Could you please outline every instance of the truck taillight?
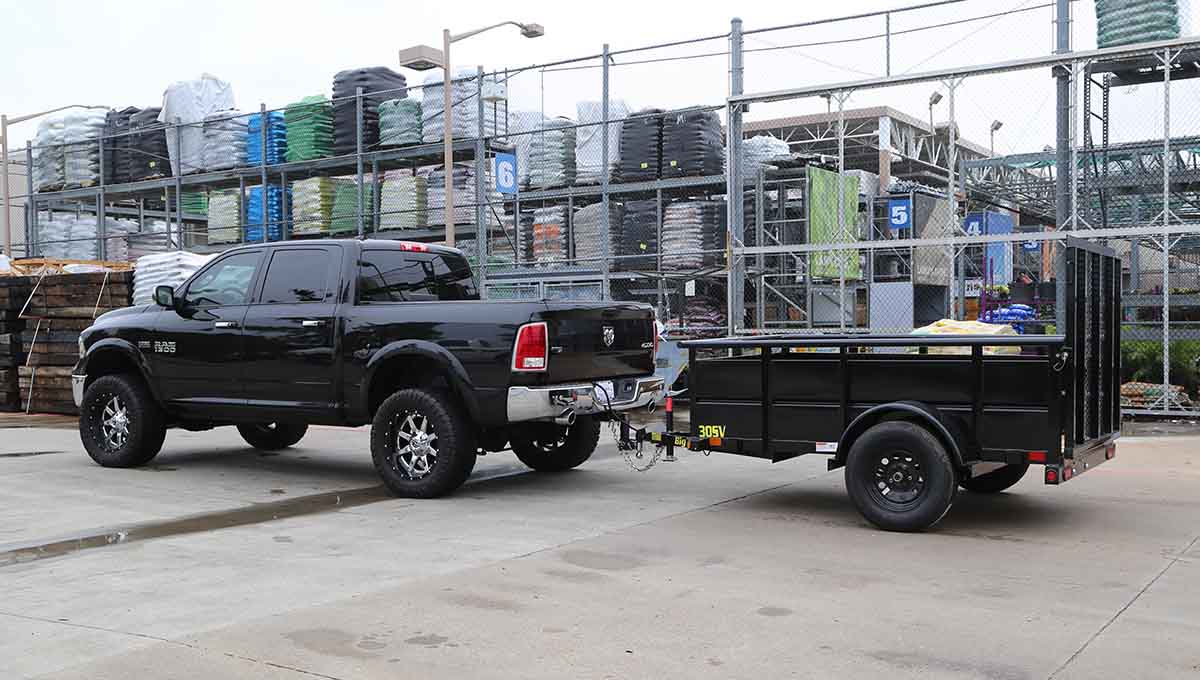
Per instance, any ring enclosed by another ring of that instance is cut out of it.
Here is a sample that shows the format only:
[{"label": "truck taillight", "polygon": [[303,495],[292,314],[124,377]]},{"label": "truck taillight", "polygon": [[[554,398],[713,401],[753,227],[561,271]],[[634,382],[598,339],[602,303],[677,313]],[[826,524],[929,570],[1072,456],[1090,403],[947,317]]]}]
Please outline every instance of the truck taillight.
[{"label": "truck taillight", "polygon": [[524,325],[519,330],[516,338],[513,356],[512,370],[522,372],[538,372],[547,370],[548,352],[548,334],[546,322],[537,322]]},{"label": "truck taillight", "polygon": [[659,350],[660,344],[660,335],[655,331],[653,341],[653,345],[652,360],[656,359]]}]

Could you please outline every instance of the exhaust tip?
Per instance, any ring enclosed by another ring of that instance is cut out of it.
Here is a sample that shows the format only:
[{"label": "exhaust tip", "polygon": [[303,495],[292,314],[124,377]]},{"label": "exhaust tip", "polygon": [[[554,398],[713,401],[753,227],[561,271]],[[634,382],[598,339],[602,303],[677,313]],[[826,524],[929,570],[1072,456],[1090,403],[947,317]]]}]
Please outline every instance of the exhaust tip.
[{"label": "exhaust tip", "polygon": [[559,416],[555,417],[554,422],[558,425],[568,427],[573,426],[576,420],[576,415],[574,411],[567,409],[562,412]]},{"label": "exhaust tip", "polygon": [[654,413],[657,407],[657,405],[653,399],[647,405],[647,413]]}]

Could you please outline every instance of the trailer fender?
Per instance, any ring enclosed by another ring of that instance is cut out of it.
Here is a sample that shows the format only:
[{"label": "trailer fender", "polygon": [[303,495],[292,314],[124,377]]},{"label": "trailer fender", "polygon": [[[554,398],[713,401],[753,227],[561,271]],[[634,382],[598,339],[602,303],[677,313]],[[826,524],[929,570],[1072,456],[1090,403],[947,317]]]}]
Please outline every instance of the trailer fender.
[{"label": "trailer fender", "polygon": [[843,433],[839,441],[835,457],[829,461],[829,470],[844,466],[851,448],[860,435],[871,427],[885,420],[904,420],[916,423],[926,428],[940,440],[957,466],[964,465],[962,437],[956,426],[943,417],[939,410],[925,403],[912,401],[904,401],[879,405],[868,410],[853,420]]}]

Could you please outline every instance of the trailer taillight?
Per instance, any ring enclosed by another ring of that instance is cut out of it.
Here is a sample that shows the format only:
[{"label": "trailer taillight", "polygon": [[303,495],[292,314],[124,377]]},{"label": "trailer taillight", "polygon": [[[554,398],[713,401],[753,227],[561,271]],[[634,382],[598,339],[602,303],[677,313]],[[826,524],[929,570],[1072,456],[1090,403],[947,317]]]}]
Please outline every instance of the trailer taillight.
[{"label": "trailer taillight", "polygon": [[1029,463],[1046,463],[1047,459],[1047,453],[1044,451],[1029,451],[1027,454],[1027,459]]},{"label": "trailer taillight", "polygon": [[546,322],[537,322],[524,325],[519,330],[516,338],[513,355],[512,370],[520,372],[539,372],[547,370],[548,348],[548,334]]},{"label": "trailer taillight", "polygon": [[1045,484],[1059,484],[1058,473],[1056,469],[1048,466],[1045,470]]}]

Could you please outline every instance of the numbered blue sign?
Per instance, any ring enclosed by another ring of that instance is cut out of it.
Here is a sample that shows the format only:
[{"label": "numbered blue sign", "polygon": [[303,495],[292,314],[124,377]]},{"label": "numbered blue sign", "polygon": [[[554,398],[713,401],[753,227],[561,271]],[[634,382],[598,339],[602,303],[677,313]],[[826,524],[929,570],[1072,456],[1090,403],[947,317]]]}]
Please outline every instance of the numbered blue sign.
[{"label": "numbered blue sign", "polygon": [[515,154],[503,153],[496,153],[494,161],[494,172],[495,190],[502,194],[517,194],[517,160]]},{"label": "numbered blue sign", "polygon": [[1031,252],[1039,250],[1041,246],[1040,242],[1036,241],[1027,241],[1022,244],[1023,250]]},{"label": "numbered blue sign", "polygon": [[912,204],[911,199],[905,198],[901,199],[890,199],[888,203],[888,220],[889,226],[892,230],[896,231],[904,229],[908,229],[912,227]]},{"label": "numbered blue sign", "polygon": [[982,214],[976,213],[967,216],[964,222],[964,231],[966,235],[977,237],[983,235],[983,230],[984,220]]}]

